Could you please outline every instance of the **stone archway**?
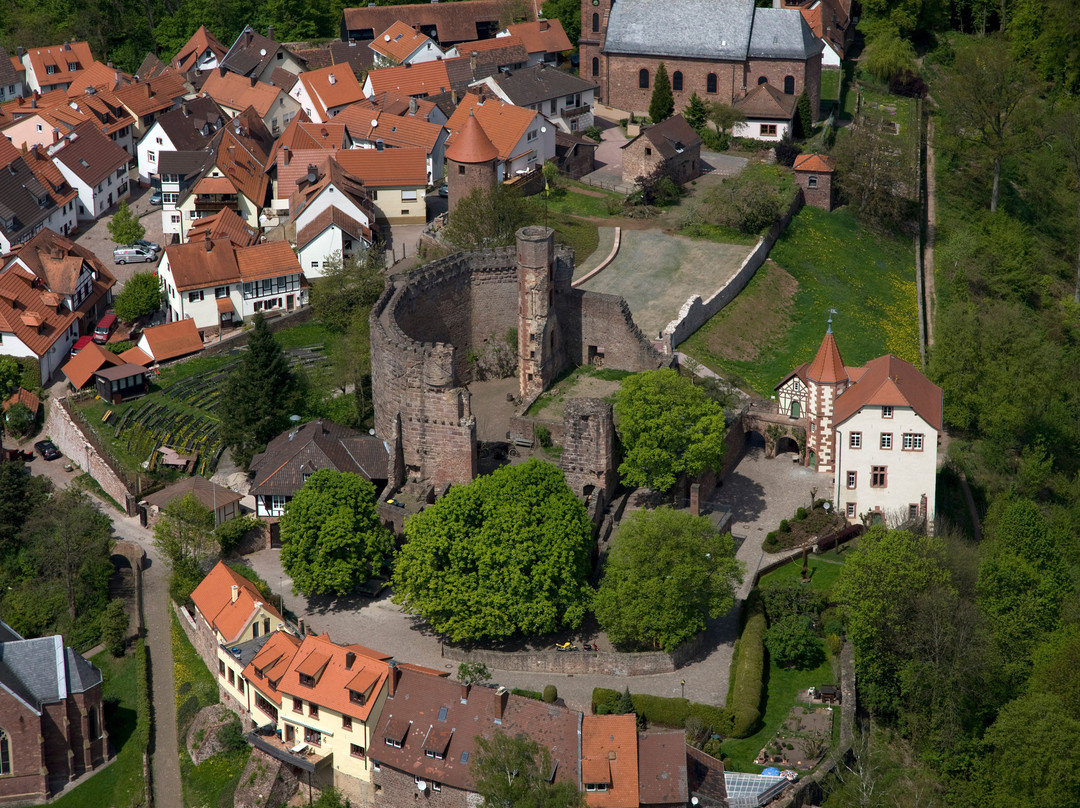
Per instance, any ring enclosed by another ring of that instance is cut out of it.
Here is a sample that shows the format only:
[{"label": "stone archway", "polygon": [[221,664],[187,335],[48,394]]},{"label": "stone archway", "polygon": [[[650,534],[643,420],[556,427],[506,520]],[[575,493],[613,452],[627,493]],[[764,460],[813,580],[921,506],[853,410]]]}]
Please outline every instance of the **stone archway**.
[{"label": "stone archway", "polygon": [[800,444],[793,436],[783,435],[778,438],[776,442],[775,451],[776,455],[791,453],[798,455],[801,460],[802,454]]}]

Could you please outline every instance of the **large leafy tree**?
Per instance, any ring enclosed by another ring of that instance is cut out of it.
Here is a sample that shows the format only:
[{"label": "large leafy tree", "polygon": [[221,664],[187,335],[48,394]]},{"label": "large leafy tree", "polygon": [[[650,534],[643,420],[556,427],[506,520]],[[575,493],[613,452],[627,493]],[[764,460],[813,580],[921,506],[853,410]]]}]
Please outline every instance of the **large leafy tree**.
[{"label": "large leafy tree", "polygon": [[184,496],[173,500],[166,505],[154,526],[154,545],[174,567],[185,563],[197,566],[212,555],[217,550],[214,532],[214,512],[201,503],[191,492]]},{"label": "large leafy tree", "polygon": [[585,808],[584,796],[578,789],[576,783],[569,781],[548,782],[548,776],[552,769],[551,753],[527,735],[511,735],[497,730],[490,738],[480,737],[476,739],[477,750],[470,768],[478,794],[483,798],[483,808]]},{"label": "large leafy tree", "polygon": [[379,520],[376,505],[377,492],[374,486],[360,475],[323,469],[314,473],[288,504],[281,521],[282,565],[293,581],[294,588],[306,595],[347,595],[359,584],[378,574],[392,552],[392,536]]},{"label": "large leafy tree", "polygon": [[719,535],[709,519],[663,507],[653,511],[636,511],[623,520],[608,557],[594,607],[598,620],[612,641],[620,646],[657,647],[669,652],[705,629],[707,620],[718,617],[734,606],[735,587],[742,581],[742,564],[735,560],[732,535]]},{"label": "large leafy tree", "polygon": [[632,486],[646,486],[665,492],[673,488],[679,474],[697,475],[709,468],[717,468],[722,460],[725,417],[721,407],[700,388],[674,370],[664,369],[631,376],[624,380],[616,398],[615,410],[619,434],[625,448],[625,458],[618,470],[624,482]]},{"label": "large leafy tree", "polygon": [[225,379],[219,406],[222,436],[226,445],[231,448],[233,458],[239,465],[246,467],[255,453],[261,451],[271,439],[288,425],[288,417],[299,403],[300,384],[290,369],[288,361],[278,342],[270,332],[262,315],[257,312],[253,322],[253,330],[248,342],[248,350],[242,353],[238,368]]},{"label": "large leafy tree", "polygon": [[144,237],[145,229],[141,224],[138,219],[131,211],[126,201],[123,201],[109,222],[107,228],[114,242],[119,245],[129,245]]},{"label": "large leafy tree", "polygon": [[323,277],[315,281],[310,293],[310,303],[318,317],[323,323],[340,332],[347,331],[358,313],[366,314],[377,300],[385,287],[385,251],[380,241],[361,253],[343,260],[339,251],[332,254],[328,260]]},{"label": "large leafy tree", "polygon": [[659,123],[668,118],[674,113],[674,100],[671,82],[664,63],[660,62],[655,75],[649,107],[649,116],[654,124]]},{"label": "large leafy tree", "polygon": [[453,213],[449,217],[444,236],[448,242],[461,249],[473,249],[513,245],[517,230],[534,220],[534,211],[518,190],[498,183],[488,188],[475,188],[458,202]]},{"label": "large leafy tree", "polygon": [[575,498],[558,467],[534,459],[520,465],[507,467],[451,490],[435,504],[409,519],[404,527],[407,541],[394,562],[395,602],[427,619],[434,629],[456,641],[502,638],[518,634],[543,634],[580,625],[592,596],[587,580],[590,571],[591,527],[583,504]]},{"label": "large leafy tree", "polygon": [[541,8],[541,12],[546,19],[559,19],[572,46],[577,47],[581,34],[581,4],[575,0],[545,0]]},{"label": "large leafy tree", "polygon": [[730,105],[722,102],[717,101],[708,103],[706,117],[716,128],[718,135],[722,136],[746,119],[744,114]]},{"label": "large leafy tree", "polygon": [[911,219],[911,179],[912,155],[907,152],[899,139],[887,135],[878,127],[867,121],[856,127],[852,127],[849,135],[838,143],[835,152],[837,163],[837,188],[861,220],[885,230],[892,230]]},{"label": "large leafy tree", "polygon": [[0,462],[0,564],[13,561],[23,544],[19,533],[31,515],[47,501],[51,485],[46,477],[28,475],[23,462]]},{"label": "large leafy tree", "polygon": [[945,546],[939,538],[914,535],[905,531],[891,531],[876,525],[865,534],[856,550],[851,553],[832,592],[833,598],[845,608],[848,621],[848,636],[853,641],[860,680],[861,699],[873,713],[894,715],[900,702],[899,670],[904,666],[911,635],[919,630],[916,604],[937,591],[951,592],[950,576],[945,564]]},{"label": "large leafy tree", "polygon": [[157,274],[148,272],[137,272],[125,283],[123,289],[114,300],[114,309],[118,318],[126,322],[132,322],[141,316],[150,314],[160,309],[161,305],[161,283]]}]

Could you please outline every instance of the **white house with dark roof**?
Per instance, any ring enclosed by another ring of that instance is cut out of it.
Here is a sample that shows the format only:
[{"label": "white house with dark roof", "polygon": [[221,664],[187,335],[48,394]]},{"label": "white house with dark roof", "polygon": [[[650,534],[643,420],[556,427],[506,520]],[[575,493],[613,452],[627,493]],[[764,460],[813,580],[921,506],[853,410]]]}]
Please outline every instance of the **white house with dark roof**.
[{"label": "white house with dark roof", "polygon": [[268,28],[267,36],[261,35],[249,25],[242,31],[224,56],[218,61],[220,66],[233,73],[262,82],[269,82],[275,69],[282,69],[295,74],[301,73],[306,67],[305,61],[273,39],[274,32],[272,26]]},{"label": "white house with dark roof", "polygon": [[507,103],[539,112],[565,132],[575,132],[582,131],[593,125],[593,112],[594,94],[598,85],[542,63],[519,70],[505,70],[476,82],[472,86],[485,85],[497,96]]},{"label": "white house with dark roof", "polygon": [[136,146],[136,156],[140,181],[149,181],[160,177],[159,165],[162,153],[176,151],[197,151],[206,147],[216,132],[228,121],[230,116],[210,97],[199,96],[193,99],[181,102],[179,107],[164,114],[154,121]]},{"label": "white house with dark roof", "polygon": [[0,104],[22,96],[24,84],[23,76],[25,72],[24,68],[21,75],[15,68],[13,61],[4,48],[0,46]]},{"label": "white house with dark roof", "polygon": [[361,252],[371,244],[374,238],[375,210],[368,190],[361,180],[351,174],[333,159],[327,158],[319,164],[310,164],[307,173],[297,184],[297,189],[291,196],[289,206],[303,260],[303,270],[308,279],[321,278],[333,251],[341,251],[342,257]]},{"label": "white house with dark roof", "polygon": [[80,220],[98,218],[112,206],[129,196],[128,168],[131,158],[127,151],[116,144],[92,125],[87,123],[79,126],[48,151],[54,163],[68,182],[78,193],[77,215]]},{"label": "white house with dark roof", "polygon": [[737,137],[780,142],[791,129],[798,99],[792,94],[785,94],[771,84],[766,83],[757,86],[746,95],[734,102],[733,107],[745,116],[745,120],[735,124],[732,130],[732,136]]}]

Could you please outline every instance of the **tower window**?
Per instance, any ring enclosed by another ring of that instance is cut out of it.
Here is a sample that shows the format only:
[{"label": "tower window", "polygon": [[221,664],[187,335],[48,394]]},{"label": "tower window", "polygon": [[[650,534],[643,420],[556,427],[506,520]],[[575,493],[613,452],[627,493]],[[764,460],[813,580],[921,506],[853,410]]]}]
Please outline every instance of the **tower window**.
[{"label": "tower window", "polygon": [[597,33],[600,31],[600,18],[598,13],[593,13],[592,18],[592,32]]},{"label": "tower window", "polygon": [[795,80],[794,76],[789,75],[784,78],[784,93],[790,95],[795,93]]},{"label": "tower window", "polygon": [[458,167],[458,171],[459,175],[464,175],[465,173],[465,166],[463,165],[459,165]]},{"label": "tower window", "polygon": [[599,61],[598,57],[593,57],[591,66],[592,74],[595,77],[599,75]]}]

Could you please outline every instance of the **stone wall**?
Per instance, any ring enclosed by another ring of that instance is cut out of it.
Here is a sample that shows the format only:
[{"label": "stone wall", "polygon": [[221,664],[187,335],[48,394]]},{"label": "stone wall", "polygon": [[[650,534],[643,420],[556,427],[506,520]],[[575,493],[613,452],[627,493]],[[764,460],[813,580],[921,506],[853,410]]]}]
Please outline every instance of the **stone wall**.
[{"label": "stone wall", "polygon": [[[478,794],[442,784],[436,792],[429,783],[424,791],[420,792],[413,775],[392,768],[384,764],[373,775],[377,804],[391,806],[425,805],[434,808],[475,808],[481,804],[482,800]],[[373,750],[372,755],[377,759],[377,752]]]},{"label": "stone wall", "polygon": [[[279,315],[265,317],[268,329],[273,333],[305,323],[312,319],[314,312],[310,306],[305,306],[290,313],[283,313]],[[204,349],[200,355],[216,355],[246,346],[252,330],[248,328],[228,332],[223,340],[204,345]],[[165,362],[163,367],[171,363]],[[187,361],[183,359],[177,361]]]},{"label": "stone wall", "polygon": [[563,426],[561,466],[568,484],[575,495],[598,505],[597,513],[602,513],[618,482],[615,466],[615,433],[612,405],[602,399],[590,398],[575,398],[566,402]]},{"label": "stone wall", "polygon": [[629,306],[621,296],[572,289],[556,297],[557,313],[564,332],[564,349],[573,365],[592,365],[639,372],[657,369],[668,365],[671,360],[658,353],[634,322]]},{"label": "stone wall", "polygon": [[[801,189],[806,204],[830,212],[833,208],[832,182],[833,176],[830,172],[815,173],[803,171],[795,171],[796,182]],[[812,176],[816,182],[816,187],[810,188],[809,183]]]},{"label": "stone wall", "polygon": [[190,613],[186,607],[180,607],[174,602],[170,600],[173,609],[180,625],[188,639],[192,644],[215,679],[218,678],[217,644],[213,633],[198,616]]},{"label": "stone wall", "polygon": [[[639,177],[648,176],[663,162],[664,158],[652,143],[646,137],[638,137],[623,148],[622,180],[627,183],[635,183]],[[671,158],[668,163],[668,170],[676,183],[684,184],[701,175],[701,145],[699,144]]]},{"label": "stone wall", "polygon": [[664,328],[663,336],[672,351],[696,331],[709,319],[731,302],[744,288],[768,256],[774,243],[803,205],[803,196],[798,192],[784,216],[772,225],[767,234],[761,238],[733,275],[705,301],[698,295],[691,296],[680,310],[679,316]]},{"label": "stone wall", "polygon": [[133,513],[134,502],[125,477],[109,454],[104,450],[95,434],[81,424],[81,416],[74,412],[70,399],[54,399],[48,404],[44,430],[64,456],[87,472],[113,500]]}]

